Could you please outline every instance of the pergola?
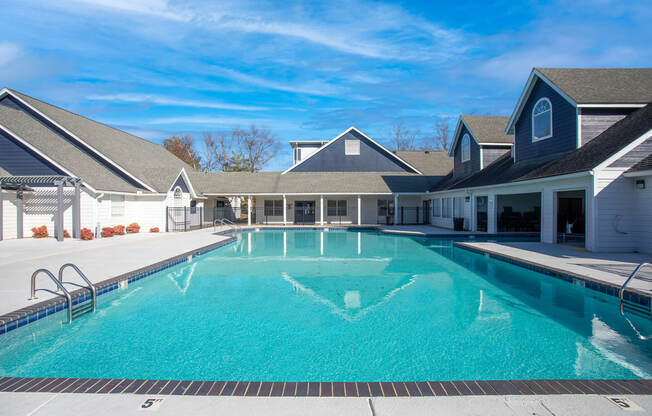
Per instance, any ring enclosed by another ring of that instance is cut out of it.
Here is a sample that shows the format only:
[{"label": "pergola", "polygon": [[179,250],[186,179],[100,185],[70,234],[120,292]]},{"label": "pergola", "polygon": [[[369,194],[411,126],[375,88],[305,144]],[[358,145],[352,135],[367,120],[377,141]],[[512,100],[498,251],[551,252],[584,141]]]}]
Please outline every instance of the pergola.
[{"label": "pergola", "polygon": [[[0,189],[11,190],[15,190],[17,199],[17,238],[23,238],[23,218],[24,214],[23,195],[24,191],[32,191],[34,186],[57,186],[57,206],[55,218],[55,233],[58,241],[63,241],[64,225],[64,187],[74,187],[74,194],[72,208],[73,231],[72,238],[80,238],[80,191],[82,180],[79,178],[68,176],[8,176],[4,177],[0,177]],[[3,238],[3,213],[2,194],[0,191],[0,242]]]}]

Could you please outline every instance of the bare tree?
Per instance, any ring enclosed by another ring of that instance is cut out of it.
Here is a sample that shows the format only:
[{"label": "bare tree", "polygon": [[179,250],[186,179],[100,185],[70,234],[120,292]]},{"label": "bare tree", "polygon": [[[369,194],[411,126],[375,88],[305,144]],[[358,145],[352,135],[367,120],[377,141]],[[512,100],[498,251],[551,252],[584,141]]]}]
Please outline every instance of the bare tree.
[{"label": "bare tree", "polygon": [[401,122],[396,122],[392,127],[389,132],[390,139],[395,150],[401,150],[399,151],[407,150],[409,151],[417,149],[417,139],[419,134],[419,130],[410,130]]},{"label": "bare tree", "polygon": [[440,118],[435,125],[434,131],[434,135],[425,138],[423,145],[423,150],[434,150],[447,151],[450,145],[450,129],[449,125],[444,118]]},{"label": "bare tree", "polygon": [[194,141],[192,136],[186,135],[180,137],[176,135],[163,141],[163,145],[165,149],[172,153],[180,159],[195,168],[199,166],[201,162],[201,158],[194,149]]},{"label": "bare tree", "polygon": [[251,125],[249,129],[236,128],[229,132],[212,133],[208,132],[204,133],[204,162],[201,170],[208,171],[243,171],[256,172],[261,170],[277,153],[279,146],[275,135],[271,133],[269,129],[261,128]]}]

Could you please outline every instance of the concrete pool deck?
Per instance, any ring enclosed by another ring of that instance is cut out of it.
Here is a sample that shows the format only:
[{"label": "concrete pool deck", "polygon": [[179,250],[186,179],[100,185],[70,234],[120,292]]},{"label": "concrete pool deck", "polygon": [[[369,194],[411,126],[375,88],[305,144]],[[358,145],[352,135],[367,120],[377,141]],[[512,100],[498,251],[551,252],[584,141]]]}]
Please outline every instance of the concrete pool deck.
[{"label": "concrete pool deck", "polygon": [[[473,251],[493,255],[499,258],[504,258],[575,277],[604,284],[616,288],[620,287],[638,264],[645,262],[652,263],[652,255],[639,253],[598,253],[582,251],[574,248],[560,245],[535,242],[455,242],[456,247],[469,249]],[[628,289],[647,297],[652,297],[652,268],[643,268],[637,278],[632,280],[628,285]]]},{"label": "concrete pool deck", "polygon": [[[0,416],[68,415],[72,412],[98,416],[129,415],[141,415],[149,411],[161,415],[344,415],[358,416],[411,415],[471,415],[504,416],[512,415],[527,416],[537,415],[554,416],[570,415],[577,416],[593,416],[622,415],[623,410],[634,410],[633,414],[650,414],[652,410],[652,395],[623,395],[613,396],[591,395],[484,396],[399,398],[277,398],[162,396],[95,394],[37,393],[0,393]],[[607,398],[614,397],[626,400],[631,409],[623,409]],[[147,402],[148,398],[155,400],[162,397],[162,401]],[[155,403],[149,408],[141,408],[148,403]]]},{"label": "concrete pool deck", "polygon": [[[29,301],[30,277],[35,270],[41,268],[49,269],[56,276],[61,265],[69,262],[76,264],[89,279],[95,283],[162,261],[188,251],[195,250],[228,239],[228,236],[216,235],[212,227],[206,229],[182,233],[141,233],[87,241],[67,239],[59,243],[53,238],[35,240],[30,238],[0,241],[0,252],[0,315],[14,311],[56,296],[42,291],[37,292],[38,299]],[[55,289],[54,284],[46,276],[40,276],[37,281],[37,287]],[[64,277],[75,282],[81,281],[72,270],[67,270]]]}]

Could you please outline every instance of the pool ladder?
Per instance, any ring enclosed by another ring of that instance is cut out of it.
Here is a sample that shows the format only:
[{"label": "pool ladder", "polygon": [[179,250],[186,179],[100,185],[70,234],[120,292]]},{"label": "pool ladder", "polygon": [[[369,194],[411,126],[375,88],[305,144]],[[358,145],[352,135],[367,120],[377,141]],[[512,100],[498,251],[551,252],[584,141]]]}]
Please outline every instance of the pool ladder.
[{"label": "pool ladder", "polygon": [[[71,263],[67,263],[60,267],[58,274],[58,280],[48,269],[42,268],[37,270],[31,275],[30,294],[30,300],[37,299],[36,295],[36,291],[45,291],[65,298],[67,305],[67,317],[68,323],[77,318],[87,313],[96,311],[96,288],[91,282],[75,264]],[[87,301],[73,305],[70,292],[66,289],[65,285],[71,285],[90,290],[91,298]],[[57,287],[57,291],[53,291],[45,288],[36,289],[36,277],[42,273],[46,274],[54,283]],[[70,267],[75,270],[80,277],[85,281],[87,285],[81,285],[73,282],[63,281],[63,273],[65,269]]]},{"label": "pool ladder", "polygon": [[646,310],[638,304],[632,302],[624,299],[625,290],[630,281],[634,279],[642,268],[646,266],[652,267],[652,264],[648,263],[640,263],[630,275],[619,289],[620,310],[623,315],[625,310],[640,313],[642,313],[647,316],[651,315],[651,310]]}]

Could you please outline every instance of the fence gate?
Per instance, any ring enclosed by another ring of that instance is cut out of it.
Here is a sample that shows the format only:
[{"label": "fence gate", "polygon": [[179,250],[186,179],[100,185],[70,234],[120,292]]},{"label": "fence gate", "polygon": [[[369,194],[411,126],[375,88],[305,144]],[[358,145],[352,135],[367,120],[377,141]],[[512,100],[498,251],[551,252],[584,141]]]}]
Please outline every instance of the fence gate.
[{"label": "fence gate", "polygon": [[194,229],[203,228],[203,208],[191,207],[167,207],[166,212],[166,231],[170,232],[177,231],[188,231]]}]

